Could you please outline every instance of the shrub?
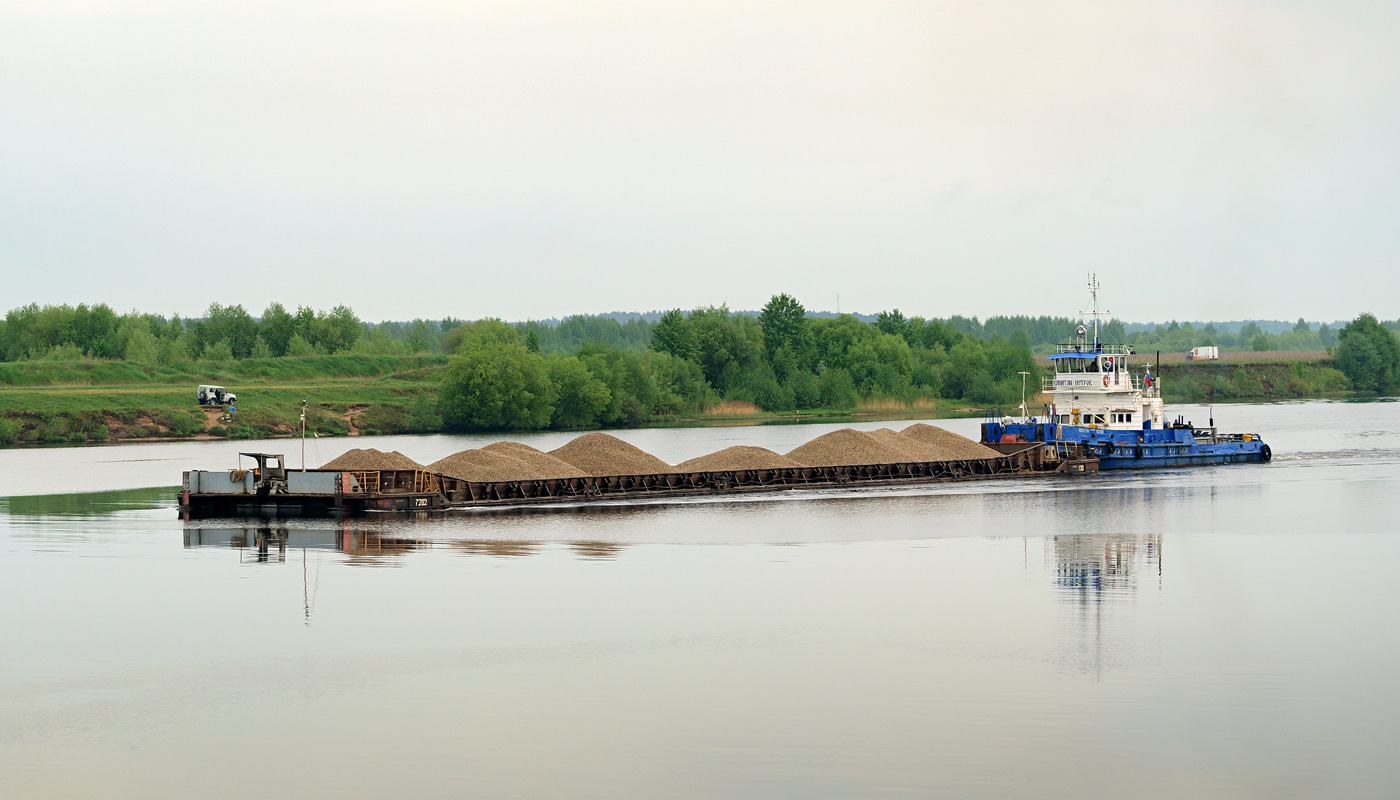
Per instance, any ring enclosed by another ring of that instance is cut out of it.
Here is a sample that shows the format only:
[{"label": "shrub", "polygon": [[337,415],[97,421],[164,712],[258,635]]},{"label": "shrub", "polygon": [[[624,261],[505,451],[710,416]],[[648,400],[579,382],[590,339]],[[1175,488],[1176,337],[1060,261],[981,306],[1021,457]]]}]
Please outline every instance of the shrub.
[{"label": "shrub", "polygon": [[0,418],[0,446],[8,446],[12,445],[19,439],[22,429],[19,423],[14,420],[7,418]]},{"label": "shrub", "polygon": [[547,375],[544,359],[517,343],[478,345],[468,341],[463,345],[461,354],[450,360],[441,388],[440,403],[444,420],[448,426],[460,429],[536,429],[548,426],[553,416],[555,390]]},{"label": "shrub", "polygon": [[208,429],[207,433],[214,436],[227,436],[228,432],[226,428],[221,425],[215,425]]},{"label": "shrub", "polygon": [[821,405],[822,395],[819,379],[813,373],[803,370],[799,370],[792,373],[788,378],[787,387],[792,393],[794,402],[797,408],[809,409]]},{"label": "shrub", "polygon": [[823,406],[834,409],[847,409],[854,408],[858,400],[858,396],[853,379],[848,371],[839,368],[825,370],[819,378],[819,383]]},{"label": "shrub", "polygon": [[588,369],[581,360],[575,357],[552,356],[548,361],[548,376],[558,391],[552,418],[552,425],[557,428],[584,428],[596,426],[600,417],[612,402],[612,393],[608,386]]},{"label": "shrub", "polygon": [[407,410],[408,418],[408,428],[414,432],[439,432],[443,426],[443,419],[439,411],[437,398],[430,394],[424,393],[416,396],[410,403]]},{"label": "shrub", "polygon": [[753,395],[753,401],[763,410],[771,412],[785,412],[794,410],[796,406],[792,390],[779,384],[775,377],[763,373],[750,381],[750,389]]}]

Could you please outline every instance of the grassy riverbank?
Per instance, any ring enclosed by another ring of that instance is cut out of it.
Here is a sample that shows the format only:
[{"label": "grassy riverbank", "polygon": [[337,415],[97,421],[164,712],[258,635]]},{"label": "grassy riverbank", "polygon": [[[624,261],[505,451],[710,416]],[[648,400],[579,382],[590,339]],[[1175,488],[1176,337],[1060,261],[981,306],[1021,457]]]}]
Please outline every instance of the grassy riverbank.
[{"label": "grassy riverbank", "polygon": [[[298,430],[302,399],[308,401],[308,431],[323,435],[343,435],[440,432],[443,424],[436,410],[437,392],[447,358],[434,355],[398,357],[343,355],[233,361],[224,364],[188,363],[159,367],[117,361],[37,362],[0,363],[0,444],[47,444],[176,438],[291,436]],[[1160,366],[1167,402],[1215,402],[1233,400],[1284,399],[1343,395],[1351,388],[1346,378],[1325,359],[1287,362],[1200,362]],[[805,409],[796,413],[771,413],[747,402],[729,401],[696,413],[653,417],[643,424],[659,426],[743,425],[823,420],[896,419],[981,415],[982,410],[964,401],[924,399],[913,403],[878,398],[859,401],[854,409]],[[221,420],[222,409],[201,409],[193,403],[196,384],[218,382],[241,397],[233,421]]]},{"label": "grassy riverbank", "polygon": [[1296,399],[1339,396],[1351,391],[1350,381],[1327,358],[1291,361],[1225,362],[1192,362],[1161,365],[1160,374],[1163,380],[1164,398],[1167,402],[1208,402],[1242,400]]},{"label": "grassy riverbank", "polygon": [[[364,424],[393,423],[396,430],[405,427],[396,417],[409,415],[415,409],[432,408],[445,357],[437,356],[386,357],[343,355],[300,358],[251,359],[223,364],[184,363],[161,367],[95,360],[71,362],[21,362],[0,364],[0,443],[52,443],[169,437],[220,436],[246,438],[292,434],[298,428],[302,400],[308,402],[308,430],[334,435],[356,434]],[[241,397],[233,421],[220,420],[222,409],[197,407],[193,396],[199,383],[223,384]]]},{"label": "grassy riverbank", "polygon": [[[294,435],[298,431],[302,399],[308,402],[307,430],[322,436],[441,432],[444,427],[435,407],[446,358],[441,356],[382,357],[341,355],[234,361],[222,365],[191,362],[162,368],[118,361],[34,362],[0,363],[0,445],[27,445],[177,438],[257,438]],[[860,401],[854,409],[805,409],[799,413],[769,413],[751,403],[730,401],[696,413],[654,417],[643,423],[658,426],[735,425],[832,419],[904,418],[958,415],[961,402],[925,400],[913,403],[876,399]],[[222,420],[223,408],[199,408],[194,401],[195,387],[201,383],[221,384],[240,396],[233,421]]]}]

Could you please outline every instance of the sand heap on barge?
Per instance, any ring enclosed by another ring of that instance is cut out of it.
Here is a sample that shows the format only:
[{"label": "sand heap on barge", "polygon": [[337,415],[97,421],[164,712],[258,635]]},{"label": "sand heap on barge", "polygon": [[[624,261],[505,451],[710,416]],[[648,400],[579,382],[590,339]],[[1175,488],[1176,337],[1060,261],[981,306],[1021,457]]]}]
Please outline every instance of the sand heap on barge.
[{"label": "sand heap on barge", "polygon": [[289,471],[280,455],[241,453],[256,464],[250,469],[186,472],[180,503],[187,513],[205,515],[305,514],[330,512],[438,510],[495,506],[612,502],[715,494],[857,487],[999,477],[1018,477],[1056,471],[1080,474],[1096,471],[1092,461],[1058,448],[1030,445],[1016,452],[1000,452],[941,428],[920,423],[900,431],[840,429],[824,434],[784,454],[754,446],[735,446],[672,465],[608,433],[589,432],[548,453],[511,440],[459,452],[425,466],[398,452],[354,449],[315,470]]}]

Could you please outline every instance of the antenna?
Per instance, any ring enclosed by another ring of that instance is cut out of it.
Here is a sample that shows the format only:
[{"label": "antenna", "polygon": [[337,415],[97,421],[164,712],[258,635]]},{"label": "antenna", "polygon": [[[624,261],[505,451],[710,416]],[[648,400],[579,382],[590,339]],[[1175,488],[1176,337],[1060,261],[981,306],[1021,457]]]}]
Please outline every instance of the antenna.
[{"label": "antenna", "polygon": [[1094,323],[1094,339],[1095,351],[1099,350],[1099,323],[1100,317],[1111,313],[1106,311],[1100,312],[1098,304],[1098,299],[1097,295],[1100,285],[1097,280],[1096,273],[1090,273],[1088,285],[1091,293],[1092,310],[1088,311],[1081,311],[1081,316],[1092,316]]}]

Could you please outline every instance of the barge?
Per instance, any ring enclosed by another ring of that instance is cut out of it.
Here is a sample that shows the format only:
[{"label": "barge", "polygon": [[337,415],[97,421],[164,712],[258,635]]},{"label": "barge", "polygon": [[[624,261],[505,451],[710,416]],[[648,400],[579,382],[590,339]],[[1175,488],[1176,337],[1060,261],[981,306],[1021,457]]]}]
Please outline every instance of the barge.
[{"label": "barge", "polygon": [[760,469],[743,469],[500,481],[468,481],[425,470],[289,470],[282,454],[242,453],[254,466],[227,470],[192,470],[184,472],[179,498],[182,515],[188,517],[298,516],[352,514],[370,512],[430,512],[527,506],[583,504],[802,490],[842,489],[990,479],[1032,477],[1045,474],[1088,475],[1098,471],[1098,463],[1086,450],[1070,442],[1025,444],[998,456],[937,461]]}]

